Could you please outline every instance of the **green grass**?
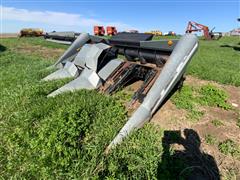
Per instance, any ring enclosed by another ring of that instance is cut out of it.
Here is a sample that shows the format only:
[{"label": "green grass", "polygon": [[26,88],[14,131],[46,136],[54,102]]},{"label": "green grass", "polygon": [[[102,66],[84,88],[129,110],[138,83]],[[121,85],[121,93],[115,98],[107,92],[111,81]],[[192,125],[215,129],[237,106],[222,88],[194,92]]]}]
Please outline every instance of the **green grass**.
[{"label": "green grass", "polygon": [[187,116],[187,118],[194,122],[197,122],[204,114],[204,112],[194,109],[192,109]]},{"label": "green grass", "polygon": [[117,101],[119,101],[124,104],[130,102],[131,99],[133,95],[133,91],[124,90],[120,90],[118,91],[114,94],[113,95]]},{"label": "green grass", "polygon": [[209,84],[199,87],[195,87],[188,85],[184,85],[181,90],[175,93],[171,99],[174,104],[175,104],[177,108],[181,108],[187,110],[188,112],[187,118],[192,121],[196,122],[198,120],[202,117],[204,113],[200,111],[199,110],[199,106],[205,106],[218,107],[227,110],[229,110],[231,106],[227,103],[227,100],[228,96],[226,92],[210,84]]},{"label": "green grass", "polygon": [[224,124],[221,120],[215,119],[210,122],[216,127],[219,127],[224,125]]},{"label": "green grass", "polygon": [[210,145],[214,145],[217,144],[217,141],[216,137],[212,136],[214,135],[208,134],[205,136],[205,139],[206,143]]},{"label": "green grass", "polygon": [[217,41],[209,41],[201,40],[200,42],[198,51],[193,58],[187,70],[188,74],[196,76],[202,79],[211,80],[219,82],[223,84],[231,84],[236,86],[240,86],[240,60],[239,62],[240,56],[240,52],[233,49],[229,47],[221,47],[221,45],[230,44],[239,44],[239,38],[235,37],[223,37]]},{"label": "green grass", "polygon": [[68,45],[60,44],[52,42],[47,41],[42,37],[25,37],[21,38],[8,38],[0,39],[0,43],[3,44],[4,44],[8,47],[13,47],[12,44],[15,44],[15,46],[19,46],[20,47],[25,45],[28,44],[32,45],[45,47],[50,48],[57,48],[66,49],[70,46]]},{"label": "green grass", "polygon": [[235,171],[232,169],[228,170],[227,169],[227,173],[226,171],[224,178],[223,176],[223,180],[238,180],[239,178],[239,173]]},{"label": "green grass", "polygon": [[194,106],[195,102],[194,103],[193,91],[194,91],[192,86],[186,85],[184,85],[180,91],[179,91],[174,95],[172,99],[175,105],[179,108],[185,109],[188,110],[192,110]]},{"label": "green grass", "polygon": [[240,145],[239,145],[233,141],[229,139],[228,139],[224,141],[220,143],[219,143],[218,147],[220,152],[226,155],[229,155],[238,159],[240,159]]},{"label": "green grass", "polygon": [[[240,86],[240,60],[239,62],[240,56],[240,51],[236,51],[231,47],[224,47],[224,45],[237,45],[240,41],[239,37],[223,37],[219,40],[214,40],[210,41],[199,39],[199,47],[197,52],[194,56],[187,70],[187,74],[193,75],[202,79],[211,80],[224,84],[229,84],[237,86]],[[152,38],[155,40],[168,39],[179,39],[181,36],[160,36]]]},{"label": "green grass", "polygon": [[218,88],[210,84],[209,84],[202,86],[199,91],[200,97],[199,95],[198,100],[201,105],[214,106],[219,107],[223,109],[227,110],[231,109],[231,105],[227,103],[228,95],[225,91]]},{"label": "green grass", "polygon": [[184,109],[188,111],[187,119],[188,119],[194,122],[198,121],[201,116],[202,118],[203,112],[199,111],[197,107],[196,99],[194,96],[194,91],[195,91],[193,87],[188,85],[184,85],[181,89],[181,90],[177,92],[173,95],[171,99],[176,106],[177,108]]}]

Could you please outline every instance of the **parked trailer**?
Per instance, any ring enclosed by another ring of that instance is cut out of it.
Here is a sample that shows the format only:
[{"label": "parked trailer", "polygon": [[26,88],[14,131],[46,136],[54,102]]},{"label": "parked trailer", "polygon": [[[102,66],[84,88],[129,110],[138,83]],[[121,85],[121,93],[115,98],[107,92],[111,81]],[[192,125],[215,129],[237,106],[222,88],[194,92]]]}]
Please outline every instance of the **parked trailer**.
[{"label": "parked trailer", "polygon": [[156,31],[145,32],[145,34],[151,34],[155,36],[162,36],[164,34],[160,31],[158,30],[154,30]]},{"label": "parked trailer", "polygon": [[[112,95],[129,84],[137,81],[141,82],[138,88],[134,93],[128,107],[135,109],[135,111],[113,140],[106,149],[106,153],[118,144],[134,130],[141,127],[150,120],[152,116],[159,108],[175,88],[179,86],[182,82],[185,71],[187,66],[198,47],[198,38],[192,34],[186,34],[179,40],[164,40],[152,41],[153,35],[138,33],[120,33],[108,40],[98,41],[92,36],[83,32],[59,59],[53,66],[59,69],[43,79],[43,81],[47,81],[72,77],[75,79],[56,90],[50,93],[47,97],[51,98],[65,92],[74,92],[81,89],[95,89],[100,92]],[[118,54],[126,58],[127,59],[118,58]]]},{"label": "parked trailer", "polygon": [[21,37],[32,36],[38,37],[39,36],[43,36],[44,31],[42,30],[44,29],[38,28],[23,28],[25,29],[21,29],[20,32],[19,36]]}]

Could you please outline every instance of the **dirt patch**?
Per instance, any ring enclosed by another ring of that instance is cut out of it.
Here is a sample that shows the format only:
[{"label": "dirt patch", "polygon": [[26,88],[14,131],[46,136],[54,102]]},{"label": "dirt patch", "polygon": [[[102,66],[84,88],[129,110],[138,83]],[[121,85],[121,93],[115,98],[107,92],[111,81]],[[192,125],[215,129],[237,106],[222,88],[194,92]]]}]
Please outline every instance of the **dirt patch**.
[{"label": "dirt patch", "polygon": [[14,51],[21,52],[19,53],[29,54],[41,57],[47,59],[56,59],[60,57],[64,52],[65,51],[64,49],[54,48],[55,49],[51,48],[44,47],[37,45],[30,45],[26,44],[22,46],[18,46],[14,48]]},{"label": "dirt patch", "polygon": [[[171,131],[180,131],[182,132],[186,129],[191,129],[197,133],[200,139],[201,143],[200,150],[207,154],[212,156],[216,162],[216,164],[220,172],[221,177],[229,177],[232,171],[237,175],[240,170],[240,160],[235,158],[231,156],[227,156],[221,153],[218,148],[218,144],[223,141],[228,139],[232,140],[240,145],[240,129],[237,125],[237,119],[239,118],[240,106],[240,88],[235,86],[227,85],[222,85],[212,81],[208,81],[199,79],[191,76],[187,76],[185,83],[192,86],[200,86],[205,85],[209,83],[227,92],[229,96],[228,103],[232,105],[232,110],[224,110],[220,108],[215,107],[201,106],[199,110],[205,113],[197,122],[189,121],[187,117],[188,112],[183,109],[179,109],[169,100],[165,103],[163,107],[152,117],[151,123],[157,124],[164,129]],[[216,143],[211,145],[207,143],[206,135],[210,135],[216,139]],[[173,147],[177,151],[182,151],[182,146],[176,145]],[[213,120],[221,121],[222,125],[217,125],[213,123]],[[189,153],[196,154],[194,151]],[[195,161],[193,158],[191,161]],[[230,179],[234,178],[232,176]]]},{"label": "dirt patch", "polygon": [[190,128],[192,123],[189,121],[187,121],[186,114],[187,116],[187,111],[183,109],[178,109],[171,101],[167,101],[162,107],[153,117],[151,121],[151,123],[154,123],[158,125],[167,129],[176,130],[186,128]]},{"label": "dirt patch", "polygon": [[138,80],[140,81],[137,81],[132,84],[130,84],[130,85],[125,87],[124,89],[128,91],[128,90],[134,92],[135,92],[139,89],[143,82],[144,81]]},{"label": "dirt patch", "polygon": [[[235,128],[237,132],[235,132],[235,134],[233,138],[240,138],[240,134],[236,133],[239,132],[239,128],[236,124],[236,121],[238,117],[238,115],[235,111],[229,110],[224,110],[219,108],[211,107],[204,107],[204,115],[199,122],[194,124],[193,127],[199,127],[203,126],[210,130],[212,131],[206,131],[209,132],[213,131],[216,126],[219,134],[217,135],[223,139],[224,139],[224,136],[225,132],[230,133],[234,133]],[[216,120],[221,122],[223,124],[219,125],[216,125],[214,126],[213,120]],[[230,128],[229,131],[225,128]],[[225,137],[229,137],[230,139],[230,135]],[[223,129],[220,127],[224,127]]]},{"label": "dirt patch", "polygon": [[4,33],[0,34],[0,39],[3,38],[13,38],[14,36],[14,38],[18,37],[18,34],[16,33]]}]

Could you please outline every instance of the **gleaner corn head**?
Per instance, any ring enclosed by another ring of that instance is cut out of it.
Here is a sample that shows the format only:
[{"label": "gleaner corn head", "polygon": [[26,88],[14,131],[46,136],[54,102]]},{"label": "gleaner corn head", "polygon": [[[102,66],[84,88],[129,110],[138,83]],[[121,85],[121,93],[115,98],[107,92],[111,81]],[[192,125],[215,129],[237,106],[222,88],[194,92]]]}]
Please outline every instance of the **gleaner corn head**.
[{"label": "gleaner corn head", "polygon": [[[144,123],[150,120],[152,116],[164,102],[170,93],[181,81],[187,66],[198,47],[198,40],[196,36],[192,34],[186,34],[179,40],[167,40],[151,41],[153,35],[136,33],[120,33],[108,40],[106,40],[82,33],[59,59],[54,65],[58,70],[44,78],[45,81],[70,77],[75,79],[48,95],[49,98],[68,91],[75,91],[81,89],[96,89],[101,92],[112,94],[117,91],[134,82],[138,81],[142,82],[134,94],[130,103],[136,110],[107,148],[107,151],[119,143],[135,129],[142,127]],[[124,59],[118,58],[121,54]]]},{"label": "gleaner corn head", "polygon": [[66,45],[72,44],[73,40],[74,42],[75,40],[80,34],[81,33],[77,33],[72,31],[58,32],[55,31],[51,32],[45,33],[44,37],[47,41],[63,44],[68,44]]}]

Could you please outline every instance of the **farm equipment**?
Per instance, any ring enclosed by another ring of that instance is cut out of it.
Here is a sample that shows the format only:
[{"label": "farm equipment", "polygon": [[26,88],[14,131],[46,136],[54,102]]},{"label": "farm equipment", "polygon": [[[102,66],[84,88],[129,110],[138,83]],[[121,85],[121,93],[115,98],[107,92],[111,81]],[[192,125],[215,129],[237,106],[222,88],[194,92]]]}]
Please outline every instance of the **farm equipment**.
[{"label": "farm equipment", "polygon": [[107,26],[106,31],[107,31],[107,35],[110,36],[116,35],[117,33],[117,31],[116,27],[111,26]]},{"label": "farm equipment", "polygon": [[105,31],[103,26],[94,26],[94,35],[97,36],[104,36],[105,35]]},{"label": "farm equipment", "polygon": [[173,31],[169,31],[163,34],[166,36],[176,36],[176,33]]},{"label": "farm equipment", "polygon": [[162,36],[163,35],[161,31],[157,30],[155,31],[145,32],[145,34],[151,34],[155,36]]},{"label": "farm equipment", "polygon": [[43,30],[39,28],[23,28],[25,29],[21,29],[20,32],[19,36],[21,37],[32,36],[38,37],[39,36],[43,36]]},{"label": "farm equipment", "polygon": [[134,30],[128,30],[127,33],[139,33],[139,31],[137,30],[132,29]]},{"label": "farm equipment", "polygon": [[54,31],[52,32],[46,33],[44,36],[44,38],[48,41],[64,44],[72,44],[72,43],[80,34],[81,33],[72,32],[74,31],[58,32]]},{"label": "farm equipment", "polygon": [[189,21],[187,26],[186,33],[199,32],[203,31],[204,38],[207,40],[212,40],[216,39],[217,40],[221,38],[222,37],[222,33],[220,32],[214,32],[212,31],[216,28],[213,28],[210,32],[209,29],[207,26],[191,21]]},{"label": "farm equipment", "polygon": [[[187,66],[198,47],[198,40],[196,36],[192,34],[183,35],[180,40],[164,40],[152,41],[152,35],[141,33],[119,33],[108,40],[82,33],[78,37],[53,66],[59,69],[43,79],[43,81],[47,81],[66,78],[74,78],[73,80],[56,90],[50,93],[48,97],[53,97],[65,92],[74,92],[81,89],[96,89],[97,91],[111,95],[129,85],[135,82],[140,82],[140,83],[133,95],[131,100],[128,105],[129,108],[135,109],[135,111],[107,148],[106,152],[118,144],[135,129],[142,127],[144,123],[148,122],[157,110],[161,107],[173,90],[183,82],[183,76]],[[123,55],[124,59],[119,58],[118,55]]]}]

